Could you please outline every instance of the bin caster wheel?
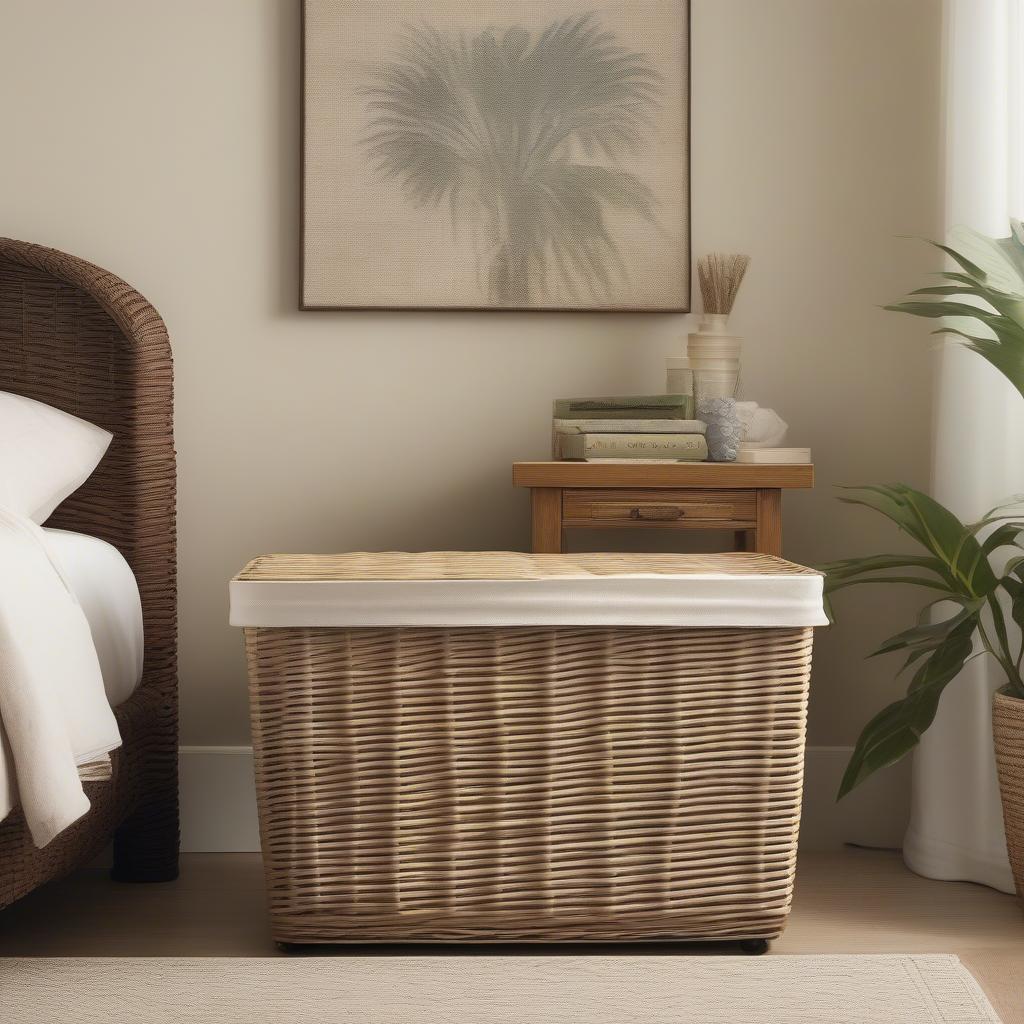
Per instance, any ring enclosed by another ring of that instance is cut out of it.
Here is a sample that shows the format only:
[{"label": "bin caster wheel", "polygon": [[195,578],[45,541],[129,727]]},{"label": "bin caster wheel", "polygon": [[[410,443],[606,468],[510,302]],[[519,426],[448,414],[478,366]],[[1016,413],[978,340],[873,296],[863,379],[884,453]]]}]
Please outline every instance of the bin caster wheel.
[{"label": "bin caster wheel", "polygon": [[748,939],[740,942],[740,948],[743,953],[750,955],[762,955],[768,951],[769,943],[767,939]]}]

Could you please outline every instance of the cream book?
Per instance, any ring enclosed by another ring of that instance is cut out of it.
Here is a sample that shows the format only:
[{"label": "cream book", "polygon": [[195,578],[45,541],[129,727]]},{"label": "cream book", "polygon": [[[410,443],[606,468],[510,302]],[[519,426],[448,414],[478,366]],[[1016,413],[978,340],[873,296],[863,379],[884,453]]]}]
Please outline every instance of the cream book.
[{"label": "cream book", "polygon": [[807,448],[754,448],[741,445],[736,462],[750,464],[779,465],[806,464],[811,464],[811,450]]},{"label": "cream book", "polygon": [[625,465],[662,465],[671,464],[676,465],[684,463],[700,462],[705,460],[700,460],[673,458],[660,458],[606,457],[605,456],[588,458],[581,460],[588,463],[600,463],[606,465],[620,464]]},{"label": "cream book", "polygon": [[571,434],[561,433],[556,436],[556,459],[583,459],[590,460],[604,458],[629,459],[665,459],[679,461],[704,461],[709,453],[703,434],[623,433],[587,433]]}]

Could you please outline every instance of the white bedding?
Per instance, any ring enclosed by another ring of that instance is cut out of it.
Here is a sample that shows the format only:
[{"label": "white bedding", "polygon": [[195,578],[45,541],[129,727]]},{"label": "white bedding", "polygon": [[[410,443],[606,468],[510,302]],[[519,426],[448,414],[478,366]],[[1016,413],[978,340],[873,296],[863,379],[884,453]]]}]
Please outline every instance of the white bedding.
[{"label": "white bedding", "polygon": [[19,802],[36,846],[44,846],[87,811],[90,805],[81,785],[80,768],[103,759],[121,743],[117,724],[106,696],[100,665],[88,622],[46,534],[26,516],[0,506],[0,740],[0,820]]},{"label": "white bedding", "polygon": [[62,530],[44,529],[44,534],[86,616],[98,656],[105,691],[111,707],[116,707],[130,697],[141,681],[144,655],[143,621],[140,594],[134,575],[120,552],[111,545],[94,537]]}]

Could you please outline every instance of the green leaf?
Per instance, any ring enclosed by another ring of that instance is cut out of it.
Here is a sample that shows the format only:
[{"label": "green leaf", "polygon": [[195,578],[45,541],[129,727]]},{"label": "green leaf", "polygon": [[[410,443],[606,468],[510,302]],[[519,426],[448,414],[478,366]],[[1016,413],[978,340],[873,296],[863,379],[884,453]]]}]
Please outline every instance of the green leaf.
[{"label": "green leaf", "polygon": [[859,558],[844,559],[818,566],[819,570],[826,574],[826,588],[831,580],[839,580],[864,573],[897,568],[921,568],[933,571],[942,576],[944,565],[935,557],[904,554],[884,554]]},{"label": "green leaf", "polygon": [[921,736],[933,722],[940,697],[945,687],[960,671],[973,649],[973,634],[977,625],[976,615],[957,626],[916,672],[905,697],[891,704],[875,716],[862,731],[843,777],[838,794],[840,800],[875,772],[898,761],[917,745]]},{"label": "green leaf", "polygon": [[[993,238],[966,226],[956,226],[951,233],[950,245],[945,251],[970,274],[989,286],[1012,292],[1024,291],[1024,260],[1020,243],[1013,234],[1014,228],[1011,220],[1011,236],[1007,238]],[[968,269],[961,261],[969,262],[975,269],[975,273]]]},{"label": "green leaf", "polygon": [[958,251],[950,246],[939,242],[931,242],[933,246],[943,252],[952,259],[969,275],[981,283],[985,283],[988,279],[987,272],[980,266]]},{"label": "green leaf", "polygon": [[997,580],[982,552],[981,546],[970,530],[951,512],[926,494],[901,484],[848,488],[855,496],[839,499],[848,503],[859,504],[879,511],[928,550],[943,566],[942,574],[953,590],[971,598],[985,595],[996,586]]},{"label": "green leaf", "polygon": [[[1020,510],[1019,506],[1024,506],[1024,494],[1018,493],[1008,498],[988,511],[985,516],[983,521],[992,521],[1003,518],[1011,518]],[[1015,512],[1004,515],[999,515],[1006,509],[1016,509]]]},{"label": "green leaf", "polygon": [[[948,296],[969,294],[974,295],[980,295],[979,291],[975,286],[935,285],[915,289],[907,294],[914,295],[927,295]],[[882,307],[890,311],[902,311],[900,304],[893,304]]]},{"label": "green leaf", "polygon": [[1004,573],[1004,577],[1000,582],[1005,586],[1006,580],[1015,578],[1020,579],[1022,568],[1024,568],[1024,555],[1020,555],[1009,559],[1003,568]]},{"label": "green leaf", "polygon": [[[1017,575],[1008,574],[1000,581],[1010,598],[1011,606],[1011,617],[1018,628],[1024,632],[1024,585]],[[1024,658],[1024,647],[1022,647],[1016,662],[1012,667],[1012,673],[1008,673],[1008,683],[1011,692],[1020,698],[1024,698],[1024,680],[1021,676],[1021,662]],[[1018,574],[1024,557],[1013,560],[1018,563],[1013,568],[1014,574]]]},{"label": "green leaf", "polygon": [[822,599],[823,611],[829,624],[834,625],[837,621],[833,604],[830,595],[827,590],[823,592]]},{"label": "green leaf", "polygon": [[870,577],[847,579],[828,586],[828,593],[833,594],[841,590],[854,586],[859,586],[869,584],[887,584],[914,585],[939,591],[946,595],[950,593],[948,586],[942,582],[924,577],[910,576],[879,576],[873,577]]},{"label": "green leaf", "polygon": [[[945,272],[940,275],[943,280],[952,282],[953,294],[959,289],[959,294],[973,296],[986,302],[995,310],[1020,324],[1024,313],[1024,295],[1021,291],[1022,283],[1011,284],[1010,289],[1006,290],[987,284],[981,284],[969,276],[953,272]],[[922,293],[928,293],[926,288]]]},{"label": "green leaf", "polygon": [[956,316],[972,319],[979,319],[983,320],[994,315],[991,311],[970,304],[945,301],[926,302],[922,301],[906,301],[899,303],[885,306],[885,310],[901,312],[916,316],[935,319]]},{"label": "green leaf", "polygon": [[990,339],[969,336],[960,332],[949,332],[957,334],[965,340],[966,348],[982,357],[1007,378],[1020,394],[1024,397],[1024,341],[1014,338],[1009,340],[1001,339],[997,342]]},{"label": "green leaf", "polygon": [[886,640],[868,657],[873,657],[913,647],[933,650],[940,646],[952,631],[972,617],[977,618],[981,604],[976,602],[962,608],[960,612],[948,619],[933,623],[919,624],[898,633]]},{"label": "green leaf", "polygon": [[[991,238],[971,229],[959,228],[954,231],[954,245],[932,243],[954,261],[963,272],[944,271],[938,275],[946,283],[916,290],[912,295],[933,296],[935,301],[905,301],[885,308],[921,317],[967,319],[984,325],[994,337],[985,337],[965,332],[961,325],[951,323],[940,332],[958,336],[966,342],[966,347],[986,360],[1009,380],[1024,397],[1024,229],[1019,222],[1011,220],[1011,236],[1002,239]],[[958,295],[980,299],[984,306],[951,300]]]},{"label": "green leaf", "polygon": [[[882,555],[838,561],[817,567],[824,573],[823,600],[824,610],[829,622],[834,624],[836,620],[831,595],[851,586],[873,583],[887,583],[919,586],[940,592],[943,596],[932,602],[947,600],[958,600],[959,596],[942,563],[932,557],[907,555]],[[928,569],[936,573],[936,580],[925,576],[901,576],[877,575],[880,571],[903,567]]]},{"label": "green leaf", "polygon": [[926,546],[926,536],[920,529],[917,521],[893,486],[871,485],[858,487],[844,487],[843,489],[851,492],[853,496],[838,498],[842,503],[861,505],[881,513],[920,543]]},{"label": "green leaf", "polygon": [[[936,302],[910,301],[884,306],[886,310],[906,313],[910,315],[934,319],[957,317],[979,321],[995,333],[1001,343],[1013,345],[1024,344],[1024,324],[1003,312],[988,310],[978,306],[946,300],[934,301]],[[996,306],[997,298],[985,295],[986,300]],[[997,300],[1005,304],[1004,300]]]},{"label": "green leaf", "polygon": [[932,333],[939,334],[948,334],[961,338],[965,343],[964,347],[982,356],[1007,378],[1020,394],[1024,397],[1024,347],[1015,341],[1004,346],[998,341],[969,334],[952,327]]},{"label": "green leaf", "polygon": [[922,528],[927,535],[929,548],[940,559],[946,563],[956,578],[962,581],[971,595],[988,594],[996,585],[996,578],[975,536],[954,514],[929,496],[914,489],[903,487],[905,498],[918,517]]},{"label": "green leaf", "polygon": [[997,636],[998,648],[993,654],[1007,673],[1008,677],[1012,677],[1013,671],[1012,663],[1006,660],[1004,652],[1009,650],[1008,636],[1004,614],[996,593],[988,596],[987,602],[992,618],[992,623]]},{"label": "green leaf", "polygon": [[1011,615],[1013,620],[1018,627],[1024,628],[1024,583],[1009,574],[1001,580],[1002,585],[1009,595],[1011,600]]},{"label": "green leaf", "polygon": [[[962,296],[973,296],[988,304],[990,308],[970,306],[974,313],[967,314],[965,305],[946,302],[906,302],[883,307],[889,310],[935,318],[949,316],[958,316],[980,320],[993,329],[997,322],[992,318],[997,314],[1007,319],[1011,324],[1000,324],[1001,329],[1013,331],[1019,328],[1024,329],[1024,300],[1019,296],[975,285],[965,278],[966,283],[929,286],[912,291],[910,295],[927,295],[943,297]],[[958,313],[949,308],[957,304]],[[959,275],[945,275],[954,278]]]},{"label": "green leaf", "polygon": [[1014,547],[1019,546],[1018,539],[1024,530],[1024,523],[1013,522],[1001,525],[988,536],[982,544],[982,551],[987,556],[1002,547]]}]

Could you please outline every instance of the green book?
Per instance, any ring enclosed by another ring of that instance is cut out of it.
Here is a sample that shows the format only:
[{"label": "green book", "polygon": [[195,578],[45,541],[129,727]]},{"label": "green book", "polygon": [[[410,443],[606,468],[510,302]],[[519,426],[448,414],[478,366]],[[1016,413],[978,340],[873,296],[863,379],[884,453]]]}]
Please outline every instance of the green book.
[{"label": "green book", "polygon": [[555,399],[553,413],[555,419],[693,419],[693,396],[679,394],[658,395],[594,397],[593,398]]},{"label": "green book", "polygon": [[706,434],[706,425],[702,421],[696,420],[666,419],[604,419],[600,418],[586,419],[554,419],[553,430],[557,433],[573,434],[586,433],[598,434],[603,433],[658,433],[681,434]]}]

